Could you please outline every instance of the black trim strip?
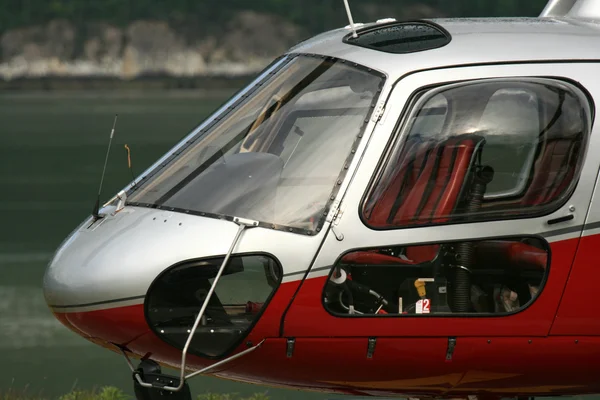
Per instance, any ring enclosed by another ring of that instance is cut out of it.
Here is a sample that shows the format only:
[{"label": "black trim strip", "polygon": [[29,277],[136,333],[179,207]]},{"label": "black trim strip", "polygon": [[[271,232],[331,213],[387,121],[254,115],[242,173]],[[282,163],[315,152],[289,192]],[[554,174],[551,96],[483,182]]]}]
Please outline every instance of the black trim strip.
[{"label": "black trim strip", "polygon": [[121,298],[109,300],[81,304],[63,305],[47,305],[51,308],[59,309],[78,308],[88,307],[93,306],[113,303],[129,301],[133,300],[144,299],[146,295],[139,295],[125,298]]},{"label": "black trim strip", "polygon": [[[301,275],[306,273],[306,270],[302,270],[300,271],[294,272],[282,275],[285,277],[287,277],[297,275]],[[332,267],[330,266],[324,266],[326,267],[321,267],[312,269],[308,272],[316,272],[324,270],[328,270]]]},{"label": "black trim strip", "polygon": [[595,229],[600,228],[600,222],[595,222],[583,225],[578,225],[566,228],[545,232],[540,233],[540,235],[546,238],[549,237],[562,235],[575,232]]},{"label": "black trim strip", "polygon": [[600,228],[600,221],[596,221],[598,222],[595,222],[584,225],[584,230],[589,230],[596,229]]}]

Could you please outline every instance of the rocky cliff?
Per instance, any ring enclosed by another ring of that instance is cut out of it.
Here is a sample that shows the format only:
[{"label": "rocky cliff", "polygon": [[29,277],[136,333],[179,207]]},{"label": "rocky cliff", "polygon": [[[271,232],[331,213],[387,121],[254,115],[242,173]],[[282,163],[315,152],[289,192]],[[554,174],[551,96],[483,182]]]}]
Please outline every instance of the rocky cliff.
[{"label": "rocky cliff", "polygon": [[[122,27],[100,22],[88,22],[76,24],[66,20],[52,20],[45,24],[10,30],[0,34],[0,79],[9,82],[19,78],[84,78],[89,77],[128,80],[150,76],[185,77],[201,77],[220,76],[231,77],[252,75],[294,44],[310,36],[310,32],[280,16],[250,11],[242,11],[234,14],[229,21],[218,29],[206,29],[202,26],[192,26],[152,20],[139,20]],[[414,6],[403,9],[403,14],[396,17],[425,17],[440,14],[427,6]],[[392,11],[364,4],[360,11],[371,20],[392,15]]]},{"label": "rocky cliff", "polygon": [[102,23],[92,23],[77,28],[67,20],[53,20],[42,26],[35,26],[8,31],[0,36],[0,77],[7,80],[25,77],[117,77],[123,79],[131,79],[142,76],[161,75],[180,77],[222,75],[226,76],[247,75],[259,71],[274,58],[306,36],[303,29],[279,17],[247,11],[238,13],[222,31],[213,35],[194,36],[183,32],[163,21],[142,20],[133,22],[124,28]]}]

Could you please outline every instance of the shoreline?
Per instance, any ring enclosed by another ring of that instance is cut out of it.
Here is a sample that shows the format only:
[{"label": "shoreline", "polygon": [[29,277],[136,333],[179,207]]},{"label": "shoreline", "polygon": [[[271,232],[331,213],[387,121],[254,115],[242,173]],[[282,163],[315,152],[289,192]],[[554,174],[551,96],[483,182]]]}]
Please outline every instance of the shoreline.
[{"label": "shoreline", "polygon": [[233,90],[246,86],[256,76],[250,74],[232,77],[220,76],[177,77],[167,76],[149,76],[126,80],[115,77],[50,77],[28,78],[18,78],[11,80],[0,80],[0,95],[34,91],[42,93],[96,91],[127,90],[140,91],[167,91],[172,90],[198,92],[209,92]]}]

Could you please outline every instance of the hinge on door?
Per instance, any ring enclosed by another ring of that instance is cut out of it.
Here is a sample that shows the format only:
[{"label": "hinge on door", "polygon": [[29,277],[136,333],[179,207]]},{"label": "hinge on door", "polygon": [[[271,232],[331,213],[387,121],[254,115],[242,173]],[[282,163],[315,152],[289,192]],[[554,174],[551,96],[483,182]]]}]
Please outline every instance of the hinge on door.
[{"label": "hinge on door", "polygon": [[453,354],[456,344],[456,338],[454,337],[449,337],[448,340],[448,344],[446,356],[446,361],[451,361],[453,356]]},{"label": "hinge on door", "polygon": [[340,210],[340,200],[336,200],[331,206],[330,210],[326,218],[326,222],[330,223],[334,221],[338,217]]},{"label": "hinge on door", "polygon": [[288,358],[291,358],[293,354],[295,346],[295,338],[288,338],[287,341],[286,354]]},{"label": "hinge on door", "polygon": [[334,216],[333,223],[334,225],[338,225],[344,212],[343,207],[341,204],[339,204],[336,212]]},{"label": "hinge on door", "polygon": [[376,123],[380,120],[384,113],[385,109],[385,101],[383,100],[378,103],[373,113],[372,120],[372,121]]},{"label": "hinge on door", "polygon": [[372,337],[368,339],[367,358],[371,359],[372,358],[373,358],[374,353],[377,339],[373,337]]}]

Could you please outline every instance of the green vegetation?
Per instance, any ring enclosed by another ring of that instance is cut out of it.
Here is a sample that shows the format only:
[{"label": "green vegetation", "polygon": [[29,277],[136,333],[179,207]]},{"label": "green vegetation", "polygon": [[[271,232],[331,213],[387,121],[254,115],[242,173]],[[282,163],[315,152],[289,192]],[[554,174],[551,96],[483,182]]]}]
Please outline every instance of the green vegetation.
[{"label": "green vegetation", "polygon": [[[58,398],[58,400],[134,400],[135,398],[126,394],[118,388],[112,387],[103,387],[98,390],[87,391],[75,390]],[[197,400],[270,400],[266,393],[258,393],[248,397],[241,397],[236,394],[218,394],[206,393],[197,396]],[[0,400],[47,400],[47,398],[41,395],[27,394],[26,391],[22,392],[9,391],[5,393],[0,392]]]},{"label": "green vegetation", "polygon": [[[149,19],[168,20],[195,32],[206,32],[221,28],[236,11],[249,10],[278,14],[306,28],[310,34],[340,26],[347,23],[342,0],[263,0],[251,2],[247,0],[206,0],[200,1],[186,0],[0,0],[0,33],[8,29],[34,24],[44,23],[54,18],[64,18],[81,25],[91,21],[104,21],[123,26],[136,19]],[[397,0],[393,2],[389,0],[350,0],[354,16],[356,21],[369,20],[374,13],[382,16],[404,17],[411,7],[420,6],[430,7],[445,16],[514,16],[519,15],[534,16],[539,14],[548,0],[462,0],[458,1],[438,0]]]}]

